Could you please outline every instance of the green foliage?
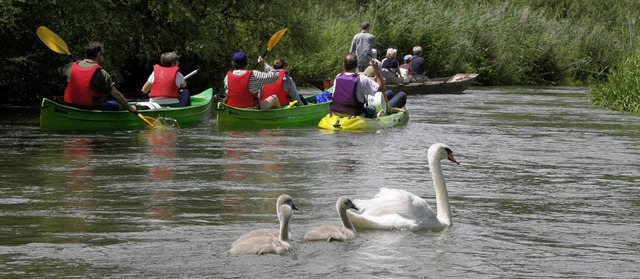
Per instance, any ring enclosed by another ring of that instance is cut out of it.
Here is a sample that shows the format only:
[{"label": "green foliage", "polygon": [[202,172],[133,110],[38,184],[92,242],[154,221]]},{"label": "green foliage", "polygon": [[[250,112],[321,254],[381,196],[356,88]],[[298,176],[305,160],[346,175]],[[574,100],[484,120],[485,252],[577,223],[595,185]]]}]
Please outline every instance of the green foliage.
[{"label": "green foliage", "polygon": [[105,67],[115,78],[118,88],[129,97],[141,97],[138,92],[162,52],[176,50],[181,56],[181,70],[186,73],[200,66],[201,71],[188,82],[193,93],[211,87],[220,92],[225,72],[230,68],[230,56],[235,50],[243,49],[252,60],[262,54],[271,35],[285,26],[290,29],[269,55],[268,60],[278,57],[286,58],[290,65],[290,73],[300,86],[309,80],[331,78],[341,70],[341,57],[348,52],[352,37],[359,32],[361,22],[370,21],[380,59],[389,47],[397,48],[399,57],[409,53],[416,44],[422,46],[428,65],[427,75],[434,77],[450,75],[459,72],[480,72],[479,82],[488,85],[562,85],[606,81],[613,65],[626,59],[630,51],[636,48],[640,34],[638,30],[640,1],[556,0],[471,1],[461,0],[349,0],[345,1],[315,0],[288,1],[276,0],[231,0],[227,1],[177,0],[99,0],[93,1],[45,0],[40,1],[0,0],[0,60],[0,91],[6,103],[37,104],[41,98],[61,95],[65,85],[54,69],[72,60],[47,49],[34,34],[38,26],[45,25],[61,36],[76,57],[81,58],[84,46],[90,41],[100,41],[106,46]]},{"label": "green foliage", "polygon": [[589,94],[590,99],[594,104],[616,110],[640,113],[640,48],[636,50],[614,67],[609,77],[608,83],[595,83],[590,87]]}]

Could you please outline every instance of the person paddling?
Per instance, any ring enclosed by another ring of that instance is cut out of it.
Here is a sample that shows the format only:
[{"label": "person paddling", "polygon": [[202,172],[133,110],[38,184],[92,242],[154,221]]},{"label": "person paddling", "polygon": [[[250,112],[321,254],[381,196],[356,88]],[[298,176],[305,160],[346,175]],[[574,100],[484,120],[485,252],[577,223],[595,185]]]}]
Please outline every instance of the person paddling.
[{"label": "person paddling", "polygon": [[[108,72],[102,68],[104,51],[102,43],[97,42],[90,42],[85,49],[85,59],[72,62],[60,68],[61,73],[66,77],[68,83],[64,93],[64,104],[83,109],[111,111],[116,111],[123,108],[137,114],[136,107],[128,104],[127,100],[117,88]],[[110,94],[116,101],[106,101],[105,97]]]}]

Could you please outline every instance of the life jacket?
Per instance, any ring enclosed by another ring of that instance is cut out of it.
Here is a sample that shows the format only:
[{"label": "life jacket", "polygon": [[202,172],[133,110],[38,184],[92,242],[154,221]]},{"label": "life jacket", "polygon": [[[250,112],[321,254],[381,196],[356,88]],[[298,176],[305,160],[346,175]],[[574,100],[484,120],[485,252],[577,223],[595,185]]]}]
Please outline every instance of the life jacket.
[{"label": "life jacket", "polygon": [[176,75],[179,70],[179,66],[164,67],[157,64],[153,66],[154,70],[154,80],[151,86],[151,91],[149,95],[150,97],[161,98],[179,98],[179,92],[180,88],[176,83]]},{"label": "life jacket", "polygon": [[330,108],[331,111],[354,115],[360,115],[363,111],[364,103],[358,102],[356,92],[359,76],[358,74],[351,75],[341,74],[336,79],[332,102]]},{"label": "life jacket", "polygon": [[228,100],[227,105],[240,108],[250,108],[258,105],[258,99],[249,90],[249,80],[252,74],[252,70],[246,70],[245,74],[239,75],[233,74],[233,71],[228,71],[227,75],[228,95]]},{"label": "life jacket", "polygon": [[85,107],[98,107],[102,105],[103,101],[103,93],[95,92],[91,87],[91,81],[93,76],[97,70],[101,69],[100,65],[95,65],[88,68],[83,68],[78,65],[78,62],[72,64],[71,72],[68,83],[65,89],[64,96],[64,102],[74,105],[77,105]]},{"label": "life jacket", "polygon": [[283,79],[286,74],[286,70],[279,71],[279,76],[278,80],[274,83],[268,84],[263,87],[262,92],[262,96],[260,101],[264,101],[267,98],[273,95],[276,95],[279,101],[280,105],[287,105],[291,101],[289,98],[288,92],[282,89],[282,85]]}]

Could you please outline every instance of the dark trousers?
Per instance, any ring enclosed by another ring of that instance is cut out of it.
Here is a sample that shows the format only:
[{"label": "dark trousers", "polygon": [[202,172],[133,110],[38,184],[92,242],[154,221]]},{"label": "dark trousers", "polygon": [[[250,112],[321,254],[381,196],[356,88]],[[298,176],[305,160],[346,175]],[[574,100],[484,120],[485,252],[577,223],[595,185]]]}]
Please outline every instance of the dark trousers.
[{"label": "dark trousers", "polygon": [[394,93],[390,90],[388,90],[384,93],[389,101],[389,105],[392,107],[397,108],[402,108],[406,105],[407,95],[407,94],[403,92]]}]

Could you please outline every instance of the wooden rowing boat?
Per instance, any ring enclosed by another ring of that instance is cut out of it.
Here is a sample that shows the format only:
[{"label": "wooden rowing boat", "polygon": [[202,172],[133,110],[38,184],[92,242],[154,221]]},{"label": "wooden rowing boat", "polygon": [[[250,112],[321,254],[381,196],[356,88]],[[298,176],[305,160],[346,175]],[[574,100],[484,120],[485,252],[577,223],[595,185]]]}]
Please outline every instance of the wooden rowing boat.
[{"label": "wooden rowing boat", "polygon": [[[232,107],[220,101],[217,106],[217,126],[219,130],[252,129],[275,128],[290,128],[310,126],[316,125],[321,118],[329,112],[329,108],[330,102],[327,102],[318,104],[309,102],[309,104],[304,106],[296,106],[277,109],[261,110]],[[306,98],[308,101],[315,100],[315,96]]]},{"label": "wooden rowing boat", "polygon": [[325,130],[336,131],[359,132],[370,132],[388,128],[402,126],[408,123],[409,119],[408,112],[398,112],[393,114],[381,116],[376,118],[367,118],[359,116],[340,116],[334,113],[329,113],[322,118],[318,124],[318,127]]},{"label": "wooden rowing boat", "polygon": [[[125,110],[121,111],[108,111],[79,109],[61,104],[45,98],[42,101],[40,115],[40,126],[42,131],[51,132],[82,131],[92,132],[97,131],[129,130],[145,128],[145,123],[135,114]],[[196,124],[211,116],[211,105],[213,90],[208,89],[200,93],[191,96],[191,106],[187,107],[161,107],[160,109],[148,110],[138,110],[143,116],[156,118],[161,117],[173,119],[182,127]]]},{"label": "wooden rowing boat", "polygon": [[460,94],[469,87],[478,76],[475,72],[468,74],[457,74],[452,76],[432,79],[430,81],[422,83],[410,83],[399,85],[386,85],[386,88],[391,90],[395,93],[402,91],[409,95],[432,94]]}]

